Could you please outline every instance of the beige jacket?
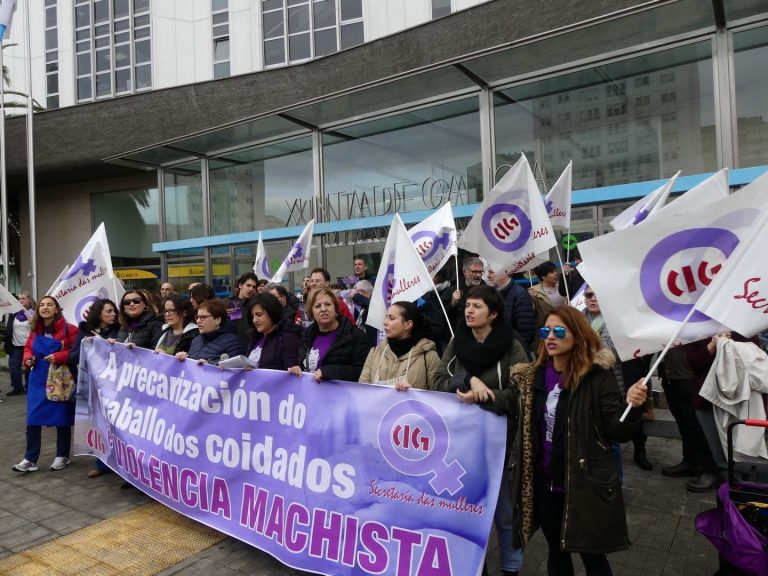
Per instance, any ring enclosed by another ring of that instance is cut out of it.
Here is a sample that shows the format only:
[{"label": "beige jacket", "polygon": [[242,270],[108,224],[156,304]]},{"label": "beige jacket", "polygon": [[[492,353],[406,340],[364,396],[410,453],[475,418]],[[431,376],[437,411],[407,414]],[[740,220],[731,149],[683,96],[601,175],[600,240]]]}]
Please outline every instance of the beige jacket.
[{"label": "beige jacket", "polygon": [[433,341],[423,338],[413,346],[410,352],[398,358],[391,349],[386,341],[371,349],[368,355],[359,380],[363,383],[377,383],[394,385],[394,379],[401,378],[410,383],[412,388],[421,389],[431,389],[435,374],[440,360]]}]

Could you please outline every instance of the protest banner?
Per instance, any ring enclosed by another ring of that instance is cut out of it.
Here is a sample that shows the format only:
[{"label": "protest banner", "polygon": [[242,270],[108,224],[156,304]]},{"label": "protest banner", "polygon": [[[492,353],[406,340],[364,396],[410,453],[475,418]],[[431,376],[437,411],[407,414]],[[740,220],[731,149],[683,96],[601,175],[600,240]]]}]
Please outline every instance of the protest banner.
[{"label": "protest banner", "polygon": [[309,374],[302,377],[271,370],[225,370],[96,339],[84,341],[79,372],[74,443],[75,453],[96,455],[129,482],[172,509],[272,554],[286,565],[315,573],[339,575],[384,574],[402,576],[472,575],[480,573],[499,490],[506,443],[506,420],[476,406],[461,404],[452,394],[424,391],[399,392],[390,387],[330,381],[317,383]]}]

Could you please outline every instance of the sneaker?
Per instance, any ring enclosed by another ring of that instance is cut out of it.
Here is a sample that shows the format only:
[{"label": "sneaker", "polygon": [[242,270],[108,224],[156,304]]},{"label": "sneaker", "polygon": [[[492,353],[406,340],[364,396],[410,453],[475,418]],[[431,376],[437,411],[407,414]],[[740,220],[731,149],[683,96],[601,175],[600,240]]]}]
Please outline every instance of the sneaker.
[{"label": "sneaker", "polygon": [[16,472],[20,472],[24,473],[37,471],[38,469],[37,464],[29,461],[27,459],[23,459],[22,461],[17,464],[13,465],[12,470]]},{"label": "sneaker", "polygon": [[50,467],[50,470],[55,471],[63,469],[70,464],[70,459],[66,457],[59,457],[57,456],[54,460]]}]

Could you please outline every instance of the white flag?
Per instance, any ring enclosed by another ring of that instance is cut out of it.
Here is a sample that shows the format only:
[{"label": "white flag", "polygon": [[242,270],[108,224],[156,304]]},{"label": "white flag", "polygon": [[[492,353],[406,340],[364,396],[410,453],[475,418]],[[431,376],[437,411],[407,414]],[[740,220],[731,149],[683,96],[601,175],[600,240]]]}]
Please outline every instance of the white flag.
[{"label": "white flag", "polygon": [[724,168],[717,172],[654,212],[650,217],[655,218],[664,217],[683,213],[700,207],[720,199],[728,197],[730,193],[728,182],[728,169]]},{"label": "white flag", "polygon": [[289,251],[287,255],[277,271],[272,278],[270,282],[279,283],[281,282],[286,273],[308,268],[310,260],[310,255],[313,237],[314,218],[308,223],[296,242]]},{"label": "white flag", "polygon": [[496,272],[510,274],[534,267],[536,255],[544,253],[556,245],[553,229],[533,174],[524,155],[517,162],[487,195],[464,231],[457,244],[464,249],[478,254],[490,263]]},{"label": "white flag", "polygon": [[96,231],[87,243],[73,264],[67,269],[55,287],[49,292],[59,303],[62,308],[65,319],[70,323],[76,325],[85,319],[92,303],[99,299],[108,298],[118,303],[123,294],[118,289],[119,285],[115,281],[107,238],[104,225],[102,222]]},{"label": "white flag", "polygon": [[412,242],[400,218],[399,214],[395,214],[386,242],[372,295],[370,301],[366,323],[382,331],[387,309],[393,302],[402,301],[413,302],[434,288],[430,275]]},{"label": "white flag", "polygon": [[[768,201],[768,171],[751,184],[730,196],[688,212],[667,217],[650,219],[640,226],[635,226],[579,243],[580,251],[586,265],[582,272],[586,281],[598,296],[602,314],[620,357],[624,360],[661,350],[673,337],[698,299],[752,225]],[[687,343],[711,336],[726,328],[700,312],[695,312],[681,331],[675,344]]]},{"label": "white flag", "polygon": [[649,216],[663,207],[680,172],[679,171],[664,184],[636,202],[617,216],[610,222],[610,226],[615,230],[621,230],[638,224],[642,222]]},{"label": "white flag", "polygon": [[432,276],[444,266],[451,257],[457,255],[456,236],[456,229],[451,205],[449,201],[448,203],[417,225],[409,230],[409,235],[418,253],[421,257],[428,271]]},{"label": "white flag", "polygon": [[553,229],[562,229],[566,230],[570,229],[572,196],[572,160],[566,167],[558,179],[544,199],[545,207],[549,216]]},{"label": "white flag", "polygon": [[[0,315],[10,314],[14,314],[25,309],[15,297],[2,285],[0,285]],[[29,312],[27,316],[30,316]]]},{"label": "white flag", "polygon": [[696,309],[722,324],[746,337],[750,337],[768,328],[768,270],[765,264],[765,251],[768,244],[768,208],[764,208],[760,216],[713,281],[696,304]]},{"label": "white flag", "polygon": [[[586,300],[584,295],[588,286],[588,282],[584,282],[574,295],[572,297],[570,301],[570,306],[574,307],[580,311],[584,311],[586,308]],[[583,270],[585,267],[582,261],[577,267],[578,272],[584,277],[584,273]]]},{"label": "white flag", "polygon": [[2,0],[0,3],[0,40],[7,38],[10,34],[10,30],[13,16],[16,6],[16,0]]},{"label": "white flag", "polygon": [[253,268],[254,273],[261,278],[271,278],[272,274],[269,268],[261,233],[259,233],[255,262]]}]

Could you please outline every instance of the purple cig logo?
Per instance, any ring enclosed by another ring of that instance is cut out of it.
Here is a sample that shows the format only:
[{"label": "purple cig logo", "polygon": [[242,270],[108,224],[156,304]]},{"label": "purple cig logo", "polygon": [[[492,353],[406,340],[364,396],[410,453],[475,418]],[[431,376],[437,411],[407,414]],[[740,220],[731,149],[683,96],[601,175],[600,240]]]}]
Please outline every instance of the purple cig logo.
[{"label": "purple cig logo", "polygon": [[394,263],[390,263],[386,270],[385,276],[382,283],[382,296],[385,303],[388,308],[391,304],[392,292],[394,285]]},{"label": "purple cig logo", "polygon": [[525,210],[515,204],[502,203],[493,205],[487,208],[481,219],[481,229],[490,243],[496,248],[503,251],[512,252],[517,250],[524,246],[531,236],[532,230],[532,223]]},{"label": "purple cig logo", "polygon": [[449,446],[449,434],[445,422],[439,413],[430,405],[424,402],[413,400],[407,400],[396,404],[389,409],[380,422],[378,437],[380,449],[384,457],[393,468],[406,475],[413,476],[433,475],[429,483],[438,495],[445,491],[452,495],[462,488],[463,484],[460,479],[467,472],[456,459],[448,463],[446,458]]},{"label": "purple cig logo", "polygon": [[[647,254],[640,268],[640,286],[643,297],[650,308],[660,315],[674,321],[682,321],[715,275],[720,269],[723,261],[729,257],[739,242],[739,237],[727,230],[718,228],[697,228],[674,233],[661,240]],[[709,317],[700,312],[695,311],[688,322],[701,322],[710,321]],[[681,255],[682,251],[700,249],[697,255],[691,254]],[[680,303],[681,298],[687,298],[690,302]]]}]

